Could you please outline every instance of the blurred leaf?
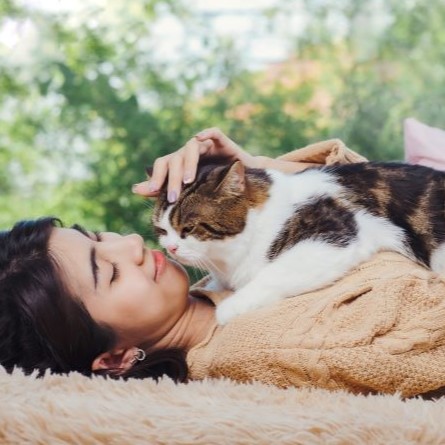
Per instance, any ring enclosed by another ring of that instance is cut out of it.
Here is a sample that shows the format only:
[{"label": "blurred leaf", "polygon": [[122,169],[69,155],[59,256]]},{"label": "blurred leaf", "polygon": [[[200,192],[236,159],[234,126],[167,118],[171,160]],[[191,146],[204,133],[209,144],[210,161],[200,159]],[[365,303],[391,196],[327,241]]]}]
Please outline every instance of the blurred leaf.
[{"label": "blurred leaf", "polygon": [[[402,120],[411,115],[431,125],[445,126],[445,6],[442,0],[400,2],[372,0],[277,0],[265,12],[266,29],[282,34],[282,19],[296,8],[303,8],[308,19],[299,33],[287,28],[293,49],[288,60],[254,71],[247,70],[235,38],[218,36],[208,21],[197,16],[187,2],[170,0],[112,1],[105,10],[93,5],[81,17],[68,14],[51,14],[20,7],[12,0],[0,2],[0,23],[29,23],[34,31],[33,38],[17,54],[0,49],[0,206],[0,225],[7,226],[17,219],[55,213],[68,223],[79,222],[93,228],[123,232],[138,231],[155,243],[149,224],[151,203],[131,194],[131,184],[145,179],[144,166],[179,147],[200,129],[217,125],[252,153],[275,156],[295,147],[331,137],[340,137],[352,148],[373,159],[399,159],[403,157]],[[158,53],[155,29],[165,18],[177,20],[185,31],[185,37],[178,45],[175,58],[168,59]]]}]

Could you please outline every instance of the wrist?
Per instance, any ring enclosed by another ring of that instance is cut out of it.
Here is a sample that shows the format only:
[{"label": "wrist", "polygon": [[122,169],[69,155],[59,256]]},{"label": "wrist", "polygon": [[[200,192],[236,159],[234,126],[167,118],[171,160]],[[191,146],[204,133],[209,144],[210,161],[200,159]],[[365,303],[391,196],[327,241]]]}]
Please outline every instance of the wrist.
[{"label": "wrist", "polygon": [[252,156],[252,163],[251,167],[254,168],[263,169],[270,168],[273,160],[270,158],[266,156]]}]

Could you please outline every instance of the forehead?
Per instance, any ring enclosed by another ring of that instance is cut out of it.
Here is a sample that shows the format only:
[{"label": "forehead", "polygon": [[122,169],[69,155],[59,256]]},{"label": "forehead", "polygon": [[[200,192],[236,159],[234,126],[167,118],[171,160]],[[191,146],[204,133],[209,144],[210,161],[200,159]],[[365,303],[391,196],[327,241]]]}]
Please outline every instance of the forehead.
[{"label": "forehead", "polygon": [[167,194],[166,190],[162,190],[160,194],[156,200],[155,205],[153,211],[152,219],[155,221],[160,221],[161,218],[171,204],[168,202],[167,198]]},{"label": "forehead", "polygon": [[55,249],[57,252],[67,254],[70,252],[77,251],[78,249],[82,249],[90,245],[91,240],[89,232],[82,233],[82,231],[71,228],[54,228],[50,236],[49,243],[51,249]]},{"label": "forehead", "polygon": [[62,274],[62,279],[72,292],[83,294],[86,291],[90,292],[93,288],[93,284],[90,265],[90,241],[85,235],[74,229],[60,228],[55,228],[51,234],[49,242],[49,248]]},{"label": "forehead", "polygon": [[[185,184],[182,189],[175,204],[168,201],[168,196],[166,186],[162,189],[155,203],[152,218],[153,221],[160,222],[166,213],[172,216],[171,211],[173,208],[173,214],[177,213],[178,209],[180,209],[182,213],[187,213],[188,208],[195,208],[203,205],[209,198],[208,194],[209,190],[206,186],[210,178],[209,172],[207,170],[204,175],[201,170],[198,175],[197,179],[191,184]],[[213,185],[214,180],[210,181]]]},{"label": "forehead", "polygon": [[172,209],[172,207],[170,207],[164,212],[158,215],[157,224],[162,227],[167,229],[171,227],[170,220],[170,216]]}]

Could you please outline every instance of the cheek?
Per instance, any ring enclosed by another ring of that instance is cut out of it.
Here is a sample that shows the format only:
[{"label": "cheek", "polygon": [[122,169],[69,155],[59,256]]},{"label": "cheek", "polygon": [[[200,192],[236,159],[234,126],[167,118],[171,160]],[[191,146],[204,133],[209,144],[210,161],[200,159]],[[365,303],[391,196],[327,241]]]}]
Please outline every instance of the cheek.
[{"label": "cheek", "polygon": [[163,290],[166,295],[169,295],[169,299],[177,300],[176,299],[187,301],[186,300],[188,296],[189,288],[190,284],[188,275],[184,267],[177,262],[173,260],[169,260],[169,265],[163,278],[162,282],[160,283],[163,287]]},{"label": "cheek", "polygon": [[208,249],[207,248],[207,243],[199,240],[197,239],[192,235],[180,240],[178,244],[179,247],[178,251],[181,250],[184,252],[188,252],[202,255],[206,253]]},{"label": "cheek", "polygon": [[157,293],[156,288],[152,285],[143,277],[135,277],[130,284],[126,287],[125,292],[122,292],[116,302],[116,311],[118,315],[120,314],[137,318],[141,310],[145,307],[149,306],[151,298]]}]

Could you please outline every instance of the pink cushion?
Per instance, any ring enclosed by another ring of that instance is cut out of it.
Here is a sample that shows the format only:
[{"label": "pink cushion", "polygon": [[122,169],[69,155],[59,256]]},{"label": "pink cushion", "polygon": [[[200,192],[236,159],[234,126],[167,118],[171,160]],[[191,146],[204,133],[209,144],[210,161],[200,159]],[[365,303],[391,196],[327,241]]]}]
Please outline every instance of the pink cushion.
[{"label": "pink cushion", "polygon": [[428,126],[413,118],[409,118],[404,120],[404,139],[405,159],[410,163],[424,165],[441,170],[445,170],[445,131],[438,128]]}]

